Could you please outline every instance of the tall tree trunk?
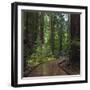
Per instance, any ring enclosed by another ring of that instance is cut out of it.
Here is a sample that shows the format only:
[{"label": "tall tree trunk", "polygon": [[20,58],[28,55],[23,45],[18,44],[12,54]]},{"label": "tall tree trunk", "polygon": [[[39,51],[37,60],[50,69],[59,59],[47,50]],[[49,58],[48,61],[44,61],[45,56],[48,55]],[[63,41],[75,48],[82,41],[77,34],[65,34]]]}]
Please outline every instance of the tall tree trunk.
[{"label": "tall tree trunk", "polygon": [[71,14],[71,49],[70,62],[73,64],[71,65],[75,64],[78,64],[79,66],[80,62],[80,14]]},{"label": "tall tree trunk", "polygon": [[23,13],[24,15],[24,28],[25,28],[23,32],[23,36],[24,42],[23,40],[24,46],[24,67],[28,66],[27,65],[27,61],[28,59],[32,54],[35,50],[34,47],[35,49],[35,41],[37,40],[38,28],[38,24],[37,26],[38,22],[38,13],[36,12],[27,12],[29,11]]},{"label": "tall tree trunk", "polygon": [[45,43],[44,42],[44,12],[42,12],[40,16],[40,34],[41,44]]},{"label": "tall tree trunk", "polygon": [[59,30],[58,31],[59,43],[59,53],[61,56],[62,52],[62,40],[63,28],[63,23],[62,25],[63,21],[63,17],[62,14],[58,17],[62,20],[59,21],[58,28]]},{"label": "tall tree trunk", "polygon": [[23,44],[24,42],[24,70],[27,65],[26,59],[27,57],[27,50],[26,52],[27,48],[27,41],[26,41],[28,37],[26,34],[27,34],[28,26],[28,13],[24,12],[21,13],[25,15],[23,15],[24,17],[23,16],[24,21],[23,19],[24,28],[26,29],[22,29],[25,31],[23,31],[24,39],[23,37],[24,41]]},{"label": "tall tree trunk", "polygon": [[54,41],[55,39],[54,38],[55,34],[54,36],[55,32],[54,27],[54,21],[53,23],[54,19],[52,13],[50,16],[50,23],[51,35],[50,42],[51,40],[51,49],[53,56],[54,54]]},{"label": "tall tree trunk", "polygon": [[62,48],[62,31],[63,27],[61,23],[61,27],[59,29],[59,52],[61,52]]}]

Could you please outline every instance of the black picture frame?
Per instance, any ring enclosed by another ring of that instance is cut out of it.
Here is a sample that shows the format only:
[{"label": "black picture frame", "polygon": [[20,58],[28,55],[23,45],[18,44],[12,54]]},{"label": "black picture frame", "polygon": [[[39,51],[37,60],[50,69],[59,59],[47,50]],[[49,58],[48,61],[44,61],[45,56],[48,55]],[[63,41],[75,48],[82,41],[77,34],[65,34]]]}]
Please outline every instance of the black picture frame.
[{"label": "black picture frame", "polygon": [[[87,83],[88,81],[88,70],[87,66],[88,68],[87,53],[87,49],[88,45],[87,47],[88,40],[87,36],[88,30],[87,31],[88,24],[87,19],[88,21],[88,7],[86,6],[78,6],[68,5],[50,4],[35,3],[19,2],[15,2],[11,4],[11,84],[13,87],[17,87],[30,86],[34,86],[49,85],[64,84],[68,84],[83,83]],[[31,83],[23,84],[25,83],[19,84],[18,83],[18,30],[19,32],[18,27],[18,6],[24,6],[22,7],[26,6],[30,7],[28,6],[44,7],[57,8],[64,8],[69,9],[67,8],[71,9],[84,10],[85,12],[85,53],[84,51],[85,57],[85,74],[84,72],[85,76],[85,79],[83,80],[63,81],[58,82],[60,81],[55,82],[57,81],[50,82],[36,83]]]}]

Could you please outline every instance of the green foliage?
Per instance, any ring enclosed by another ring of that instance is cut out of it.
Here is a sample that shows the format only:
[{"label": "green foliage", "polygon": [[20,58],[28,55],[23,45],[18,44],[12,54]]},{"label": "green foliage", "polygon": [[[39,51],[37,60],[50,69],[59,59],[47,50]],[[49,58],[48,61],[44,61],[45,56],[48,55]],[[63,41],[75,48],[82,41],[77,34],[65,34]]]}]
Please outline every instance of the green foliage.
[{"label": "green foliage", "polygon": [[28,18],[24,21],[26,29],[24,31],[24,48],[25,46],[24,51],[25,56],[24,58],[26,63],[31,65],[34,66],[39,64],[42,63],[53,60],[55,60],[60,57],[60,52],[63,51],[67,54],[69,54],[70,46],[70,39],[69,24],[68,25],[69,21],[68,21],[69,19],[68,14],[52,12],[36,12],[38,11],[34,12],[33,11],[31,12],[26,12],[25,14],[25,18]]}]

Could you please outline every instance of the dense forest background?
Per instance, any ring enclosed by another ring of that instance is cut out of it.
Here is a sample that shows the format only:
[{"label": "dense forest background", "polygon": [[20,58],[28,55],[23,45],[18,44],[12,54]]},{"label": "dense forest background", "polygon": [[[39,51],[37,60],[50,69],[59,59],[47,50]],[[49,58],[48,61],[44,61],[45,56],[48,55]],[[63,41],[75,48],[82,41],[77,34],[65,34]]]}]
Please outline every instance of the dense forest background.
[{"label": "dense forest background", "polygon": [[[61,65],[65,72],[67,72],[67,74],[79,74],[80,72],[80,14],[74,14],[58,12],[54,12],[38,11],[22,11],[22,27],[23,33],[22,32],[23,41],[22,39],[23,47],[22,51],[23,53],[24,62],[23,64],[24,68],[24,72],[23,76],[30,76],[30,74],[33,70],[34,72],[31,76],[52,75],[57,75],[56,70],[57,72],[57,66],[59,66]],[[41,72],[37,75],[37,70],[35,71],[34,70],[38,67],[36,66],[39,66],[39,69],[38,72]],[[50,64],[47,66],[48,65],[43,65],[43,63],[46,63],[49,62],[48,64]],[[50,74],[49,72],[51,70],[55,70],[53,71],[55,72],[51,73]],[[49,70],[48,66],[50,67],[51,64],[51,69]],[[63,73],[59,71],[58,71],[58,74]],[[49,73],[49,74],[44,74],[46,73],[44,72]],[[42,67],[40,67],[41,63],[42,65]],[[51,62],[53,62],[54,63],[49,63]],[[52,64],[57,63],[54,65]],[[48,71],[47,70],[45,69],[48,69]],[[60,68],[62,67],[58,67]],[[54,69],[53,68],[54,66]],[[41,69],[43,70],[40,70]]]}]

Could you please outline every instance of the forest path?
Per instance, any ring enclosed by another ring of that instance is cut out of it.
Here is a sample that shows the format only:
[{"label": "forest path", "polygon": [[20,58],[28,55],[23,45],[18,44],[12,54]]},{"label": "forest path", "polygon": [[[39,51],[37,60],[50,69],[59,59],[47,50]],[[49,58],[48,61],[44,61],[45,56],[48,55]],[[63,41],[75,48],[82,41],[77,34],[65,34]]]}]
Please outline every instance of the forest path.
[{"label": "forest path", "polygon": [[59,62],[59,60],[52,60],[54,61],[49,61],[41,64],[39,65],[33,70],[28,74],[28,77],[35,76],[47,76],[60,75],[66,75],[70,73],[68,73],[61,68],[63,67],[60,67]]}]

